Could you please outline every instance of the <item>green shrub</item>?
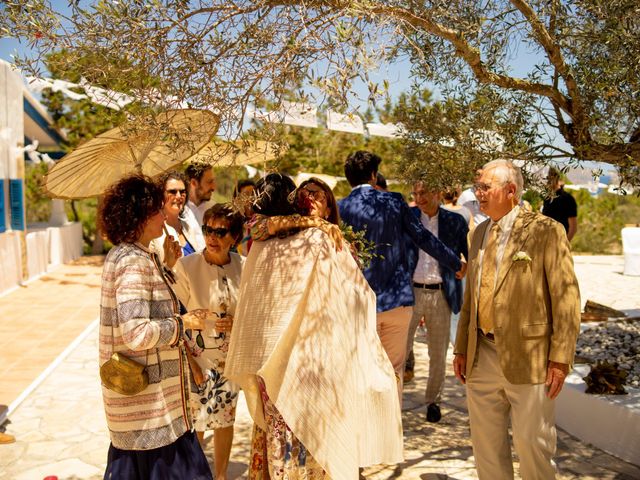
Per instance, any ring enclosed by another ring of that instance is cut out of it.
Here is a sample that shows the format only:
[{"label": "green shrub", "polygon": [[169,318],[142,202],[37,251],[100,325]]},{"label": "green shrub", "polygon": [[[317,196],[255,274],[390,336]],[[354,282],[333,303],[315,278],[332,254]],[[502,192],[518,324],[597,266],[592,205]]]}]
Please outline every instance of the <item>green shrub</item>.
[{"label": "green shrub", "polygon": [[578,230],[572,242],[573,252],[600,254],[622,254],[621,235],[621,229],[627,224],[640,222],[640,198],[634,195],[619,195],[608,193],[604,193],[596,197],[591,196],[586,190],[572,191],[578,205]]},{"label": "green shrub", "polygon": [[51,200],[44,192],[44,177],[48,170],[46,163],[34,164],[30,162],[25,162],[25,198],[26,220],[28,224],[48,221],[51,213]]}]

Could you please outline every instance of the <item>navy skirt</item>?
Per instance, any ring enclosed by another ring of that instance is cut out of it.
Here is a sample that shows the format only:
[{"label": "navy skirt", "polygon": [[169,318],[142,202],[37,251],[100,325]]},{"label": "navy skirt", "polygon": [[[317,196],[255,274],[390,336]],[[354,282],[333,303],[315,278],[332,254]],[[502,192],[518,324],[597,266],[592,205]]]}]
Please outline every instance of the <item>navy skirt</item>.
[{"label": "navy skirt", "polygon": [[212,474],[207,460],[194,432],[189,432],[184,434],[173,443],[160,448],[139,451],[118,449],[110,443],[107,466],[104,476],[104,480],[212,480]]}]

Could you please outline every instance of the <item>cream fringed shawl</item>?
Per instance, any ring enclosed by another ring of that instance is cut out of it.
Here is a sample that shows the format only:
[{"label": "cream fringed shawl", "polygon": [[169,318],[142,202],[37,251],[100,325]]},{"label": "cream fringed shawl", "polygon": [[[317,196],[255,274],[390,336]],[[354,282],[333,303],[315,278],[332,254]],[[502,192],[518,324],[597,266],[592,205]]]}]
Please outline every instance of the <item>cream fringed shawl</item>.
[{"label": "cream fringed shawl", "polygon": [[337,480],[358,478],[358,466],[402,462],[402,426],[394,371],[376,333],[375,296],[347,249],[337,253],[326,235],[317,229],[308,229],[290,237],[254,243],[244,267],[225,373],[226,377],[240,385],[244,391],[251,415],[256,423],[264,429],[264,419],[255,375],[264,378],[267,393],[287,424],[331,478]]}]

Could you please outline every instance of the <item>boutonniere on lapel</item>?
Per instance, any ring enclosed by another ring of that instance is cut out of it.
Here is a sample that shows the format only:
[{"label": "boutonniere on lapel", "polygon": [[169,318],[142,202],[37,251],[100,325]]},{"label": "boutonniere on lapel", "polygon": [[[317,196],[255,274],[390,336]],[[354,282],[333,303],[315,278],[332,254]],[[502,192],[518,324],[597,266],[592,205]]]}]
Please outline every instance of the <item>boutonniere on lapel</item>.
[{"label": "boutonniere on lapel", "polygon": [[528,253],[524,251],[519,251],[513,255],[512,259],[514,262],[521,261],[527,262],[531,262],[532,260]]}]

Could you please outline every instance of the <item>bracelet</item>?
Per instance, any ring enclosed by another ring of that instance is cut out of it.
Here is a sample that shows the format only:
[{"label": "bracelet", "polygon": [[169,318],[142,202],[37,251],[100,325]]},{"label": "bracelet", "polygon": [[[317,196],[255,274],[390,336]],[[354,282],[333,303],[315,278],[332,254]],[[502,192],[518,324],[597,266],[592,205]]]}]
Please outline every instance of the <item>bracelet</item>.
[{"label": "bracelet", "polygon": [[183,338],[184,330],[183,320],[182,319],[180,315],[176,315],[175,317],[177,324],[178,328],[178,332],[177,337],[175,343],[170,346],[173,347],[178,346]]}]

